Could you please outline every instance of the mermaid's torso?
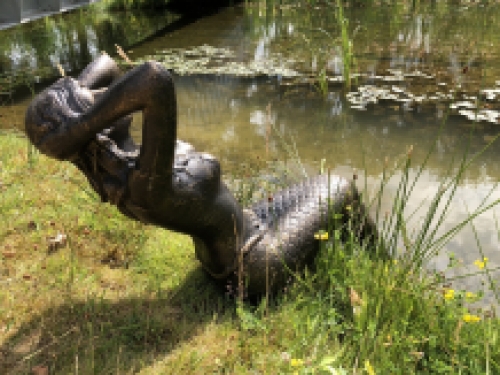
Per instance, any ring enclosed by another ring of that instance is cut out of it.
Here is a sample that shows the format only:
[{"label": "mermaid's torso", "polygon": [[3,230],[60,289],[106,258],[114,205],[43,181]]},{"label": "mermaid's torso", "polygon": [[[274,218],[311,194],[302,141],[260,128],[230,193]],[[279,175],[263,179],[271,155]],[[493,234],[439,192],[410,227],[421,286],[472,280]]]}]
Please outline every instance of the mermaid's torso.
[{"label": "mermaid's torso", "polygon": [[[136,146],[125,151],[117,146],[116,142],[108,136],[109,132],[104,131],[96,136],[85,149],[76,155],[72,161],[86,176],[92,186],[103,202],[108,202],[114,204],[129,216],[138,219],[126,209],[124,200],[127,199],[129,175],[136,167],[141,148]],[[177,139],[174,155],[172,186],[172,191],[180,194],[185,197],[191,195],[202,197],[208,197],[211,191],[215,191],[220,182],[220,163],[210,154],[196,152],[193,146]]]}]

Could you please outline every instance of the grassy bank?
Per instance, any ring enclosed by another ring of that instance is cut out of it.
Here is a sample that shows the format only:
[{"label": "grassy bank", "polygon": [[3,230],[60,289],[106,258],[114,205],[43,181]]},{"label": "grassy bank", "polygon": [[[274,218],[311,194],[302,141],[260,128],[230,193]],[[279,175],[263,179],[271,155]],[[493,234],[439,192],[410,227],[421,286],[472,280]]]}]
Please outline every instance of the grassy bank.
[{"label": "grassy bank", "polygon": [[440,276],[421,272],[413,259],[385,261],[374,259],[352,239],[342,244],[334,238],[324,242],[315,273],[300,277],[285,293],[269,303],[264,301],[256,306],[238,302],[224,295],[203,272],[195,258],[191,240],[187,237],[125,219],[113,207],[100,203],[80,173],[68,163],[57,162],[36,154],[28,158],[26,140],[15,133],[0,136],[0,214],[3,219],[0,228],[0,367],[2,373],[27,374],[48,370],[50,374],[131,373],[154,374],[275,374],[344,374],[494,374],[500,372],[500,324],[492,313],[468,308],[469,303],[482,299],[470,291],[453,291]]}]

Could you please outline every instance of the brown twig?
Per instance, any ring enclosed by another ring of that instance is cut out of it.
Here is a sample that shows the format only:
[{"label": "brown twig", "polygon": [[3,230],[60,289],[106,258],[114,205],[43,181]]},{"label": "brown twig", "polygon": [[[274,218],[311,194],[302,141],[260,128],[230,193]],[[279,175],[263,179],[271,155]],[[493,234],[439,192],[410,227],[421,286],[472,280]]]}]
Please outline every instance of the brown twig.
[{"label": "brown twig", "polygon": [[119,56],[123,58],[127,64],[132,65],[133,65],[133,63],[128,56],[121,47],[117,44],[115,44],[116,49]]},{"label": "brown twig", "polygon": [[56,63],[56,67],[58,70],[61,76],[61,77],[65,77],[65,73],[64,69],[61,65],[60,63]]}]

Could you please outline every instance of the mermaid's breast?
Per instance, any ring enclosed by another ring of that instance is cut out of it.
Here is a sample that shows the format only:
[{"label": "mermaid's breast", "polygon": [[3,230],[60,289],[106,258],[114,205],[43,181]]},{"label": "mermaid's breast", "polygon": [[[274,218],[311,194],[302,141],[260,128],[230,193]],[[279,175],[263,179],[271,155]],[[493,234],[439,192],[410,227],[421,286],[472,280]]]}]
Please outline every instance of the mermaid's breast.
[{"label": "mermaid's breast", "polygon": [[174,157],[173,180],[174,189],[181,192],[188,193],[197,193],[207,197],[212,193],[216,193],[220,187],[221,173],[220,163],[215,157],[209,154],[196,152],[193,146],[183,141],[177,141]]},{"label": "mermaid's breast", "polygon": [[73,161],[76,166],[84,173],[94,189],[99,195],[103,202],[109,202],[115,205],[119,206],[124,198],[128,184],[128,178],[130,171],[134,169],[139,153],[139,149],[127,152],[120,149],[113,140],[104,133],[99,133]]}]

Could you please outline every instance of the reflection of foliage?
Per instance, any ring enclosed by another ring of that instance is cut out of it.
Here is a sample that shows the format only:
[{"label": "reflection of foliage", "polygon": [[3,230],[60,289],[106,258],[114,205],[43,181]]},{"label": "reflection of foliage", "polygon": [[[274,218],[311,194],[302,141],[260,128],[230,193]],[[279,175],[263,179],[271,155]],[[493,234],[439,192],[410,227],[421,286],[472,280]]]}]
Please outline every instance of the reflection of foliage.
[{"label": "reflection of foliage", "polygon": [[[450,76],[466,85],[474,80],[476,85],[483,75],[500,76],[498,65],[493,63],[498,45],[496,41],[500,24],[498,15],[499,7],[483,1],[487,8],[461,1],[449,2],[426,2],[400,1],[384,2],[387,6],[378,5],[373,2],[339,1],[344,4],[344,18],[350,22],[346,25],[346,36],[353,36],[356,29],[356,43],[352,47],[352,56],[356,58],[356,65],[360,72],[370,71],[380,74],[390,67],[417,68],[429,73],[441,70],[442,75]],[[309,72],[316,77],[324,70],[327,76],[342,74],[343,58],[346,54],[341,42],[341,31],[338,26],[332,1],[283,1],[269,5],[269,1],[254,1],[246,10],[247,19],[255,33],[254,38],[260,42],[264,41],[269,53],[281,53],[285,59],[292,57],[302,63],[296,69]],[[462,69],[467,66],[474,68],[468,70],[467,78],[461,77]],[[488,65],[491,70],[485,74],[484,67]]]},{"label": "reflection of foliage", "polygon": [[47,75],[51,73],[51,69],[49,68],[39,69],[35,71],[28,68],[20,69],[13,72],[0,73],[0,105],[9,104],[13,99],[14,90],[21,88],[28,89],[31,95],[35,93],[35,86],[38,82],[40,78],[40,75]]},{"label": "reflection of foliage", "polygon": [[168,4],[170,0],[104,0],[104,4],[110,9],[115,10],[129,10],[133,9],[158,8],[164,8]]},{"label": "reflection of foliage", "polygon": [[0,91],[4,92],[5,87],[14,88],[25,85],[27,80],[32,83],[59,76],[54,64],[59,63],[67,72],[72,73],[81,69],[93,58],[102,51],[114,52],[114,45],[117,41],[125,48],[142,40],[177,19],[174,14],[152,14],[124,12],[110,13],[102,12],[102,5],[97,4],[81,10],[59,16],[48,17],[1,31],[4,37],[0,39],[0,72],[5,78],[0,77]]},{"label": "reflection of foliage", "polygon": [[[127,10],[150,9],[163,9],[167,7],[172,0],[103,0],[104,6],[112,10]],[[215,5],[228,5],[232,4],[232,0],[221,0],[199,1],[198,3],[195,1],[190,1],[182,0],[184,1],[177,2],[182,6],[193,9],[194,6],[206,6],[207,4],[212,5],[215,3]]]}]

